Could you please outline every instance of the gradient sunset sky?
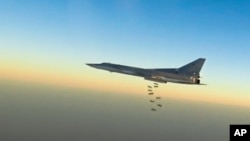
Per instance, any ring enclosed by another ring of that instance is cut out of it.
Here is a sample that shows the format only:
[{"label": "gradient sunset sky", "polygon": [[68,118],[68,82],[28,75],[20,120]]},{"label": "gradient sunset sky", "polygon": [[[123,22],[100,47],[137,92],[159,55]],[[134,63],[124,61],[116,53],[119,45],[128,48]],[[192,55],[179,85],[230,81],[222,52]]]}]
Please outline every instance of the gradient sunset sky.
[{"label": "gradient sunset sky", "polygon": [[201,72],[202,82],[208,84],[207,86],[196,86],[173,84],[160,84],[159,92],[166,97],[180,99],[250,107],[250,67],[249,63],[250,57],[250,27],[250,1],[243,1],[214,0],[208,1],[190,0],[143,0],[120,0],[114,1],[108,0],[104,1],[98,0],[43,0],[39,1],[31,0],[0,0],[0,77],[3,81],[11,80],[15,81],[49,85],[102,92],[113,92],[123,94],[145,95],[146,85],[152,83],[141,78],[107,72],[88,67],[84,63],[96,63],[107,62],[146,68],[166,68],[179,67],[201,57],[207,59]]}]

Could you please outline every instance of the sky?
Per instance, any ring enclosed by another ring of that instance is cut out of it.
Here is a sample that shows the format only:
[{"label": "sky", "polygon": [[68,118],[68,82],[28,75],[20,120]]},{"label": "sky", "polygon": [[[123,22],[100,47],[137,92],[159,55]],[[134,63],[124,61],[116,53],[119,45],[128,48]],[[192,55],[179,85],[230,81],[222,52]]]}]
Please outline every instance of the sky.
[{"label": "sky", "polygon": [[[1,30],[0,34],[1,40],[0,46],[1,52],[0,58],[2,78],[33,82],[76,87],[86,89],[93,89],[101,91],[119,91],[137,93],[141,93],[139,83],[142,83],[143,79],[129,76],[112,75],[88,67],[84,63],[95,63],[108,62],[146,68],[158,68],[179,67],[200,57],[207,59],[201,74],[203,83],[209,84],[205,87],[192,87],[196,95],[192,96],[196,99],[213,101],[237,105],[242,104],[249,106],[249,85],[250,78],[248,74],[250,70],[247,60],[249,60],[249,30],[248,26],[250,22],[248,15],[250,14],[248,1],[187,1],[134,1],[130,0],[112,1],[80,1],[76,0],[68,1],[34,1],[30,0],[20,1],[12,0],[8,1],[1,1],[0,6]],[[178,86],[169,91],[179,94]],[[127,83],[131,86],[131,90],[126,90]],[[182,98],[192,99],[185,94]],[[182,93],[190,86],[184,86]],[[212,100],[219,95],[219,100]],[[204,94],[200,95],[201,90]]]},{"label": "sky", "polygon": [[[13,99],[18,91],[10,91],[25,84],[39,93],[43,87],[54,87],[59,90],[55,93],[59,93],[67,87],[73,91],[80,90],[86,93],[97,93],[101,95],[115,94],[120,102],[122,96],[145,98],[146,85],[153,83],[142,78],[107,72],[91,68],[84,64],[108,62],[145,68],[168,68],[179,67],[201,57],[207,59],[201,71],[201,82],[207,84],[206,86],[195,86],[175,84],[160,84],[158,91],[163,97],[177,101],[196,103],[203,103],[222,106],[248,108],[250,107],[249,85],[250,81],[250,66],[248,62],[250,49],[250,32],[249,26],[250,24],[250,1],[216,0],[199,1],[195,0],[120,0],[116,1],[110,0],[105,1],[97,0],[45,0],[41,1],[29,0],[0,0],[0,76],[1,86],[0,93],[8,102]],[[33,97],[25,93],[24,97]],[[16,107],[22,105],[17,102]],[[51,90],[45,93],[53,93]],[[12,109],[8,109],[11,114]]]}]

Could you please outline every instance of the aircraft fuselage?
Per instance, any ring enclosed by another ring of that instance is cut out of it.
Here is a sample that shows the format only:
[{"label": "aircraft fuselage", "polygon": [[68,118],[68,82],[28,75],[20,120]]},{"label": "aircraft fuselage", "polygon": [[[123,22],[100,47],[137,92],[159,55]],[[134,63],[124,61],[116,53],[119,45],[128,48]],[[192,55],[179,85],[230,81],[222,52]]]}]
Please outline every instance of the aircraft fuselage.
[{"label": "aircraft fuselage", "polygon": [[134,67],[121,65],[117,64],[105,63],[103,63],[99,64],[86,64],[94,68],[106,70],[111,72],[115,72],[125,74],[141,77],[144,77],[144,79],[157,82],[164,83],[171,82],[175,83],[194,84],[199,84],[199,78],[194,78],[196,77],[186,75],[178,72],[179,71],[165,71],[165,72],[155,69],[147,69]]}]

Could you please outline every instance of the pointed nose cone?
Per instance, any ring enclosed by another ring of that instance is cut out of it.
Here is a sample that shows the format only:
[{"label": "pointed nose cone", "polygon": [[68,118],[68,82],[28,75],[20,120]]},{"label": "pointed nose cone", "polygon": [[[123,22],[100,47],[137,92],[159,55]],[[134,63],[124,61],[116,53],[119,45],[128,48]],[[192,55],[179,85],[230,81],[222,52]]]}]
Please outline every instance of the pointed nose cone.
[{"label": "pointed nose cone", "polygon": [[93,64],[87,63],[85,64],[92,67]]},{"label": "pointed nose cone", "polygon": [[91,67],[95,67],[97,65],[95,64],[86,63],[88,64],[85,64]]},{"label": "pointed nose cone", "polygon": [[87,63],[86,65],[90,66],[91,67],[98,68],[99,64],[93,64]]}]

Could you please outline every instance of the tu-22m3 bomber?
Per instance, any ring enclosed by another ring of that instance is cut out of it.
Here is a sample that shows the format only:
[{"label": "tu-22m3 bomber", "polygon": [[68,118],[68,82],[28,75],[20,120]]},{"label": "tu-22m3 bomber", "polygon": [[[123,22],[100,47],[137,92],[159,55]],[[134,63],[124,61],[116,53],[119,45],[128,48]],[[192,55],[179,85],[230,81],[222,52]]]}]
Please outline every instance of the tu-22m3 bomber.
[{"label": "tu-22m3 bomber", "polygon": [[[120,73],[130,75],[141,77],[142,77],[146,80],[163,83],[171,82],[174,83],[186,84],[203,85],[200,81],[200,72],[205,60],[204,58],[200,58],[183,66],[178,68],[162,68],[150,69],[134,67],[116,64],[109,63],[93,64],[86,64],[94,68],[106,70],[112,72]],[[154,86],[158,87],[158,84]]]}]

